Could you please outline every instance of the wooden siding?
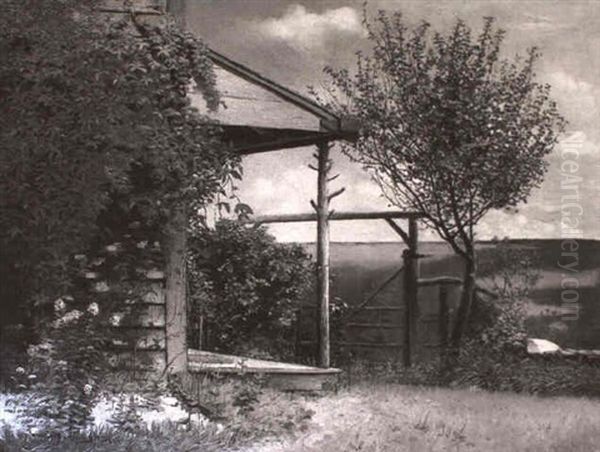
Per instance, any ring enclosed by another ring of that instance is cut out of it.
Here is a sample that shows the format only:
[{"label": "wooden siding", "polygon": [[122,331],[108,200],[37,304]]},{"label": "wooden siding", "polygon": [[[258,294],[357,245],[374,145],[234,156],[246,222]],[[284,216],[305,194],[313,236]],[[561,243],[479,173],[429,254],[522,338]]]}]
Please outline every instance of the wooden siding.
[{"label": "wooden siding", "polygon": [[201,113],[206,114],[223,125],[255,127],[259,128],[290,129],[312,131],[321,131],[321,118],[301,108],[296,106],[264,88],[230,72],[223,68],[215,65],[217,80],[216,86],[221,95],[222,104],[216,112],[209,112],[205,101],[200,92],[195,91],[190,94],[192,105],[198,109]]}]

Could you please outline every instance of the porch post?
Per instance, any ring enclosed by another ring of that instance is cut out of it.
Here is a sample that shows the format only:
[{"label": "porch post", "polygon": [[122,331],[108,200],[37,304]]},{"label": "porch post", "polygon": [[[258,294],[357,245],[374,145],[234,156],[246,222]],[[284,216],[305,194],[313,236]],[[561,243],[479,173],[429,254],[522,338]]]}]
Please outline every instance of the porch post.
[{"label": "porch post", "polygon": [[318,339],[319,349],[319,357],[318,362],[320,367],[325,368],[330,367],[330,341],[329,318],[329,269],[330,261],[329,238],[329,204],[328,183],[327,176],[331,166],[329,158],[330,145],[326,142],[318,145],[318,191],[316,211],[317,215],[317,292],[319,311],[319,335]]},{"label": "porch post", "polygon": [[186,306],[186,263],[185,259],[187,240],[186,232],[187,218],[185,209],[180,207],[175,212],[167,228],[164,248],[166,260],[166,269],[165,273],[166,281],[165,297],[166,301],[166,323],[165,321],[167,371],[174,373],[187,371],[187,355],[186,332],[187,313]]}]

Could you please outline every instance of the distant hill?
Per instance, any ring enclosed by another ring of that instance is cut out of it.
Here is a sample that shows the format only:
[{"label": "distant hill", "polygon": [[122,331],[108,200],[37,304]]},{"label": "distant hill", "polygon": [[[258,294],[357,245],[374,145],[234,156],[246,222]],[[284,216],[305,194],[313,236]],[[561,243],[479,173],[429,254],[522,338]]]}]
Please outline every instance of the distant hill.
[{"label": "distant hill", "polygon": [[[557,342],[562,346],[585,348],[600,348],[600,240],[578,240],[579,247],[573,256],[565,255],[561,247],[564,242],[559,239],[524,239],[511,241],[515,246],[529,250],[537,256],[541,274],[531,296],[532,300],[528,307],[528,326],[532,335],[544,337]],[[377,242],[369,243],[335,242],[331,244],[332,288],[332,297],[342,300],[351,305],[357,305],[401,266],[404,244],[399,242]],[[461,276],[461,261],[444,242],[420,242],[420,253],[428,256],[420,261],[421,278],[445,275]],[[579,315],[577,320],[565,320],[561,308],[561,283],[564,274],[575,277],[579,283],[578,292]],[[477,247],[481,260],[493,257],[495,246],[492,242],[480,242]],[[392,285],[384,296],[390,299],[401,296],[400,287]],[[315,243],[302,243],[303,247],[314,256]],[[558,265],[573,264],[571,272]]]}]

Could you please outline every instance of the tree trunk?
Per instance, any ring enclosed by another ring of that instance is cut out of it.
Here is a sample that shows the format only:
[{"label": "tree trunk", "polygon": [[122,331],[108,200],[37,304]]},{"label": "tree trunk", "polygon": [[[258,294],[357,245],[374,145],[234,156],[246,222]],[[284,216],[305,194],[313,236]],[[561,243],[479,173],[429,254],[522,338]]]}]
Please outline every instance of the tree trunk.
[{"label": "tree trunk", "polygon": [[474,252],[470,251],[464,258],[464,272],[462,292],[451,337],[450,344],[454,355],[457,355],[460,347],[461,341],[467,326],[473,300],[475,288],[475,280],[476,266]]}]

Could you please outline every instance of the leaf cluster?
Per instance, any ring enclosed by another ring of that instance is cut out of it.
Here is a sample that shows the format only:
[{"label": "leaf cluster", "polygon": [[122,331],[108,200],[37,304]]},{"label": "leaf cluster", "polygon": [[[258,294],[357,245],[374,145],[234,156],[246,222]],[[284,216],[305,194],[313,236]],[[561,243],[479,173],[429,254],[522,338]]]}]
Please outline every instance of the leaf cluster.
[{"label": "leaf cluster", "polygon": [[239,163],[221,144],[218,128],[191,106],[187,95],[190,89],[199,89],[212,109],[219,103],[212,66],[203,44],[168,19],[160,26],[147,25],[134,16],[115,20],[93,11],[94,1],[4,0],[0,24],[0,268],[9,286],[16,287],[5,298],[27,299],[36,293],[57,293],[67,286],[67,258],[75,250],[84,250],[98,232],[98,217],[108,209],[158,225],[168,218],[172,209],[181,203],[201,205],[211,199],[227,176]]},{"label": "leaf cluster", "polygon": [[544,159],[552,150],[565,124],[550,96],[550,86],[536,81],[535,65],[540,56],[536,48],[528,49],[526,56],[510,60],[503,57],[502,46],[505,32],[495,26],[493,18],[485,18],[481,32],[477,36],[465,22],[458,20],[447,34],[431,32],[429,23],[425,22],[411,30],[405,23],[400,13],[389,14],[381,11],[374,21],[364,20],[373,49],[370,55],[358,54],[356,71],[326,69],[335,89],[339,107],[343,113],[356,116],[362,125],[358,141],[345,147],[346,152],[366,167],[394,206],[425,212],[425,222],[451,244],[457,253],[472,255],[473,227],[491,209],[507,208],[526,201],[532,189],[541,184],[547,165]]}]

